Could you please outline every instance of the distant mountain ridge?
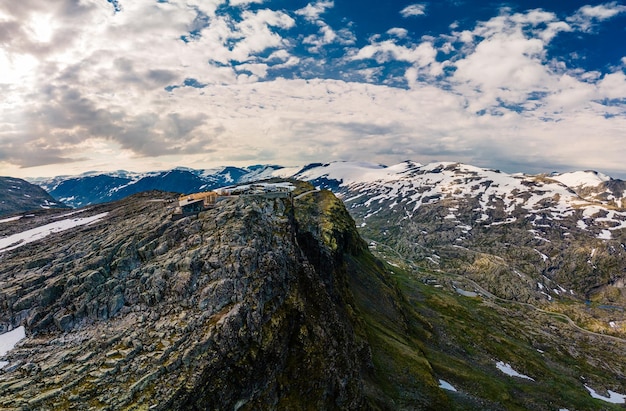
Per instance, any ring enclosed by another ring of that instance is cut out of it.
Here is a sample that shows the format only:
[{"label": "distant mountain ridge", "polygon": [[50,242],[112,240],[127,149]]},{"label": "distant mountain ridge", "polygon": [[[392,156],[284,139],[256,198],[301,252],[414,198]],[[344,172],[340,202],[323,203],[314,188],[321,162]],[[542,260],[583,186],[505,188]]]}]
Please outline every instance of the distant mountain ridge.
[{"label": "distant mountain ridge", "polygon": [[184,193],[206,191],[233,184],[271,177],[278,174],[282,167],[269,165],[263,166],[258,165],[243,168],[233,167],[227,167],[205,170],[198,170],[180,167],[171,170],[140,173],[121,171],[102,173],[90,172],[75,176],[61,176],[50,178],[33,178],[31,182],[40,186],[56,199],[74,207],[81,207],[89,205],[119,200],[137,193],[153,190]]},{"label": "distant mountain ridge", "polygon": [[[592,171],[536,175],[510,174],[457,163],[435,163],[424,165],[408,161],[389,167],[366,163],[331,163],[308,169],[296,174],[297,178],[331,189],[340,197],[360,228],[360,234],[374,243],[389,247],[404,258],[423,266],[457,273],[471,279],[493,294],[506,299],[533,302],[549,301],[563,297],[592,301],[611,306],[626,307],[626,211],[625,182]],[[599,313],[600,318],[611,313]]]},{"label": "distant mountain ridge", "polygon": [[39,186],[30,183],[24,180],[10,177],[0,177],[0,216],[24,212],[53,208],[66,208],[66,205],[61,202],[56,200]]},{"label": "distant mountain ridge", "polygon": [[[229,185],[276,177],[301,179],[325,188],[334,188],[352,186],[356,184],[390,180],[434,172],[454,164],[468,168],[468,172],[492,171],[500,175],[521,178],[522,174],[509,175],[505,173],[457,163],[441,162],[424,165],[409,161],[390,166],[365,162],[348,162],[314,163],[301,167],[285,167],[277,165],[256,165],[245,167],[233,167],[229,166],[210,169],[197,169],[178,167],[171,170],[138,173],[121,170],[113,172],[88,172],[80,175],[45,178],[32,178],[28,181],[40,186],[58,200],[75,207],[118,200],[136,193],[151,190],[159,190],[186,193],[212,189]],[[626,182],[594,171],[579,171],[568,173],[558,173],[535,175],[524,175],[528,178],[545,178],[561,184],[582,198],[590,201],[622,208],[626,208]]]}]

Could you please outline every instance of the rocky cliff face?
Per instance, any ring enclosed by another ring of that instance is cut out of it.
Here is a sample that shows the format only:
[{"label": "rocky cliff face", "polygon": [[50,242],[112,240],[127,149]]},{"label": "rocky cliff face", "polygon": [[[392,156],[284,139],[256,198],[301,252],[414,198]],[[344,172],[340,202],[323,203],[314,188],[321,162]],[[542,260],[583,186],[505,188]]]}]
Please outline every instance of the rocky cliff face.
[{"label": "rocky cliff face", "polygon": [[[68,217],[77,225],[64,231],[50,234],[38,241],[19,243],[0,251],[0,326],[3,332],[24,324],[28,337],[6,356],[9,364],[0,371],[0,406],[4,409],[243,409],[364,409],[390,406],[392,400],[376,394],[371,347],[351,287],[363,273],[354,268],[369,253],[341,202],[329,192],[311,192],[298,199],[268,199],[261,196],[233,197],[198,215],[171,222],[172,196],[153,191],[113,203],[82,210]],[[15,234],[50,221],[42,216],[28,221],[29,227],[19,227],[20,221],[5,222],[4,234]],[[394,290],[376,293],[376,286],[384,287],[382,264],[372,264],[374,299],[387,294],[396,299]],[[387,318],[401,318],[401,310],[389,301]]]},{"label": "rocky cliff face", "polygon": [[[29,336],[24,344],[12,351],[0,380],[1,407],[44,409],[71,407],[117,409],[146,408],[187,410],[191,409],[328,408],[359,409],[366,404],[360,375],[368,352],[353,330],[341,286],[338,263],[344,250],[338,246],[328,252],[315,236],[300,231],[289,202],[252,197],[227,200],[201,215],[170,222],[169,197],[155,193],[132,197],[123,202],[92,209],[86,213],[109,213],[101,220],[1,254],[0,299],[2,328],[25,324]],[[307,244],[302,249],[299,238]]]}]

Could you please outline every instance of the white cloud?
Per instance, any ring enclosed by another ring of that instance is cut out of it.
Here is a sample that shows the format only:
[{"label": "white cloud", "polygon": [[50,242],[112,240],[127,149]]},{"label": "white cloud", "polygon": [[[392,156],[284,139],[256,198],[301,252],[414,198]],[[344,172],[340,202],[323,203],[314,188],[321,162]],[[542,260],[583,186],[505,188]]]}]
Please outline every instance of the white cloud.
[{"label": "white cloud", "polygon": [[[307,68],[321,66],[332,69],[333,60],[322,60],[296,50],[303,45],[317,51],[330,44],[350,46],[358,42],[351,26],[333,27],[322,18],[335,4],[331,1],[314,1],[296,12],[244,7],[254,1],[198,0],[170,0],[167,4],[146,0],[124,2],[124,10],[115,14],[110,3],[58,0],[58,8],[43,0],[0,3],[0,23],[11,29],[0,50],[0,161],[4,173],[19,175],[113,167],[111,157],[133,169],[163,168],[183,164],[202,167],[239,162],[267,162],[287,164],[345,159],[393,162],[409,158],[419,161],[446,159],[511,170],[510,164],[534,164],[548,169],[562,166],[623,171],[625,108],[620,102],[626,95],[626,80],[620,67],[610,74],[570,69],[566,62],[548,58],[547,48],[558,33],[584,29],[578,20],[563,21],[554,14],[535,9],[522,14],[507,11],[468,30],[412,40],[407,29],[396,27],[372,36],[368,43],[342,59],[343,67],[355,67],[352,77],[384,82],[391,66],[395,81],[404,81],[405,88],[327,80],[273,79],[271,70],[295,67],[312,79],[321,73]],[[610,2],[602,8],[582,9],[576,14],[595,24],[621,7]],[[314,36],[300,38],[297,23],[314,27]],[[218,10],[229,4],[243,7],[232,17]],[[37,29],[32,25],[39,20],[47,24]],[[50,168],[19,169],[44,164]]]},{"label": "white cloud", "polygon": [[319,20],[321,15],[325,13],[329,9],[334,7],[334,1],[332,0],[327,1],[321,0],[314,3],[310,3],[303,8],[295,11],[295,14],[302,16],[306,19],[312,22]]},{"label": "white cloud", "polygon": [[406,38],[408,35],[408,30],[407,30],[403,28],[392,28],[387,31],[387,34],[399,38]]},{"label": "white cloud", "polygon": [[620,5],[616,2],[611,2],[603,5],[591,6],[587,5],[580,8],[578,12],[581,15],[596,19],[602,21],[613,17],[620,13],[626,11],[626,6]]},{"label": "white cloud", "polygon": [[249,63],[245,64],[237,65],[236,70],[240,72],[243,71],[247,71],[253,74],[257,79],[262,78],[266,78],[269,66],[266,64],[260,63],[254,64]]},{"label": "white cloud", "polygon": [[253,4],[251,3],[261,4],[265,2],[265,0],[229,0],[229,4],[232,6],[240,6],[244,5]]},{"label": "white cloud", "polygon": [[626,75],[622,71],[618,71],[610,74],[605,75],[603,79],[599,82],[598,86],[600,94],[603,98],[612,99],[626,99]]},{"label": "white cloud", "polygon": [[[546,66],[542,62],[544,50],[544,43],[537,39],[527,39],[520,35],[510,35],[508,36],[497,36],[481,41],[472,53],[460,60],[455,62],[456,70],[452,79],[457,82],[466,84],[472,89],[478,89],[484,97],[489,97],[484,102],[492,105],[497,104],[497,99],[503,99],[512,103],[519,103],[525,100],[529,92],[543,91],[550,87],[551,78]],[[487,107],[478,107],[479,110]]]},{"label": "white cloud", "polygon": [[284,45],[284,41],[282,37],[271,30],[270,27],[276,27],[284,29],[289,29],[295,25],[295,21],[285,13],[268,10],[262,10],[255,12],[245,11],[243,14],[243,22],[236,24],[236,29],[231,38],[242,38],[234,47],[231,55],[232,59],[239,61],[247,61],[251,55],[267,49],[280,47]]},{"label": "white cloud", "polygon": [[426,14],[426,4],[414,4],[406,7],[400,11],[400,14],[405,18],[417,16],[421,16]]},{"label": "white cloud", "polygon": [[567,21],[582,31],[587,32],[593,29],[595,24],[611,18],[619,14],[626,12],[626,6],[619,4],[615,2],[608,3],[594,6],[587,5],[582,7],[572,16],[567,19]]},{"label": "white cloud", "polygon": [[353,32],[347,27],[337,30],[335,30],[320,17],[329,9],[334,7],[334,1],[329,1],[319,1],[315,3],[310,3],[304,8],[296,10],[294,14],[304,17],[308,22],[318,26],[318,33],[305,36],[301,43],[311,46],[307,49],[311,53],[319,53],[323,47],[332,44],[347,45],[351,45],[356,42],[356,38]]},{"label": "white cloud", "polygon": [[353,33],[349,29],[345,28],[335,32],[329,25],[322,21],[318,21],[319,30],[316,34],[305,37],[302,42],[303,44],[310,45],[309,52],[314,53],[318,53],[321,49],[323,47],[330,44],[351,45],[355,43],[356,39]]},{"label": "white cloud", "polygon": [[397,45],[392,39],[380,42],[375,42],[360,49],[356,55],[352,57],[355,60],[370,59],[374,59],[380,64],[392,61],[402,61],[416,64],[423,67],[431,64],[435,64],[436,51],[431,43],[422,43],[414,47],[403,46]]}]

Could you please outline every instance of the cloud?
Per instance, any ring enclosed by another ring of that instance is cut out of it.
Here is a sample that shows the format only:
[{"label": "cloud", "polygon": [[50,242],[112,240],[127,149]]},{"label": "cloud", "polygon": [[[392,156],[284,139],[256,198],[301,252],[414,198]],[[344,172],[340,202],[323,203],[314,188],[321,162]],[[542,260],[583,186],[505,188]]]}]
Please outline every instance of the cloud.
[{"label": "cloud", "polygon": [[256,12],[245,11],[242,15],[242,21],[236,25],[236,30],[231,34],[230,39],[235,40],[237,44],[232,48],[230,59],[242,62],[249,61],[252,55],[271,48],[279,48],[285,45],[284,39],[278,34],[272,31],[271,27],[286,29],[292,28],[296,22],[289,16],[282,12],[277,12],[270,10],[260,10]]},{"label": "cloud", "polygon": [[572,16],[566,19],[568,22],[583,32],[588,32],[592,30],[596,24],[616,16],[617,15],[626,12],[626,6],[619,4],[615,2],[608,3],[594,6],[587,5],[582,7]]},{"label": "cloud", "polygon": [[245,6],[251,4],[261,4],[265,2],[265,0],[229,0],[229,4],[232,6]]},{"label": "cloud", "polygon": [[334,1],[318,1],[315,3],[309,3],[306,7],[296,10],[295,14],[304,18],[308,23],[316,25],[318,29],[316,33],[305,36],[302,40],[302,44],[307,45],[309,53],[319,53],[324,46],[335,44],[346,46],[355,44],[356,38],[354,34],[349,27],[344,27],[338,30],[333,29],[328,23],[320,17],[329,10],[334,7]]},{"label": "cloud", "polygon": [[400,11],[400,14],[405,18],[425,15],[426,13],[426,4],[413,4],[406,7]]},{"label": "cloud", "polygon": [[321,15],[325,13],[329,9],[334,8],[334,1],[332,0],[327,1],[321,0],[314,3],[309,3],[304,8],[296,10],[295,14],[303,17],[307,20],[311,22],[315,22],[319,20]]},{"label": "cloud", "polygon": [[403,28],[392,28],[387,31],[387,34],[394,36],[401,39],[406,38],[408,35],[408,30],[407,30]]},{"label": "cloud", "polygon": [[[272,9],[270,1],[174,0],[164,3],[151,0],[119,1],[123,7],[116,14],[109,2],[23,0],[0,3],[0,94],[0,162],[4,172],[26,173],[17,167],[50,166],[36,169],[55,174],[73,167],[91,168],[121,161],[134,169],[190,163],[200,167],[255,159],[288,165],[310,161],[366,160],[390,163],[408,158],[422,162],[447,159],[509,170],[516,165],[593,168],[601,164],[607,170],[623,170],[626,84],[623,58],[601,73],[570,67],[566,59],[551,53],[554,39],[566,31],[579,35],[623,11],[617,2],[582,8],[566,19],[541,9],[516,13],[503,8],[498,15],[475,24],[450,26],[449,31],[418,38],[404,27],[400,14],[383,32],[359,39],[364,30],[344,16],[333,15],[334,1],[315,1],[298,10]],[[425,3],[407,7],[407,16],[425,14]]]}]

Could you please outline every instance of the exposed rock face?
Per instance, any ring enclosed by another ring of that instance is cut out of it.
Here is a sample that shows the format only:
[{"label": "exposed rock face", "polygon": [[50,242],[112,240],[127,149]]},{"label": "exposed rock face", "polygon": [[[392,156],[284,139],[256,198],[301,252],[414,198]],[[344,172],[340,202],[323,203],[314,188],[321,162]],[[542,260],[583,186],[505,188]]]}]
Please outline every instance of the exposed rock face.
[{"label": "exposed rock face", "polygon": [[363,409],[367,405],[362,374],[369,361],[367,344],[360,339],[353,328],[342,260],[348,246],[358,253],[363,243],[348,241],[343,227],[322,231],[331,248],[322,240],[316,222],[297,223],[289,201],[249,197],[222,201],[213,209],[172,223],[167,195],[151,193],[92,209],[88,213],[110,212],[103,220],[3,253],[0,277],[0,322],[5,329],[24,323],[31,337],[9,354],[10,363],[0,376],[0,408],[42,409],[144,409]]},{"label": "exposed rock face", "polygon": [[67,208],[64,204],[56,200],[40,187],[29,183],[24,180],[8,177],[0,177],[0,216],[25,212],[36,210],[41,210],[53,208]]}]

